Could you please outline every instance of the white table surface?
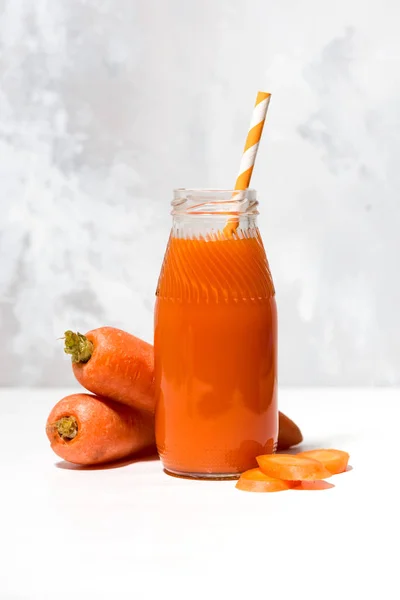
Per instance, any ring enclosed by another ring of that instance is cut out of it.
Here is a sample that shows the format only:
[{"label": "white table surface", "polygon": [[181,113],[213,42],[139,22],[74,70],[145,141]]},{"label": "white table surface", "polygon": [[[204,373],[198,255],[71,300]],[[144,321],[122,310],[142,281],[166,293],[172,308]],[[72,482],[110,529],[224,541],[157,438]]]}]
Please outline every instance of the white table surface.
[{"label": "white table surface", "polygon": [[280,408],[300,424],[306,441],[301,448],[334,447],[350,451],[353,470],[330,479],[336,488],[324,491],[290,491],[273,494],[254,494],[237,491],[234,482],[198,482],[165,476],[157,459],[107,469],[83,470],[61,462],[51,450],[43,428],[52,405],[71,390],[4,390],[0,391],[0,420],[2,427],[0,462],[0,600],[63,600],[175,598],[229,598],[326,599],[400,598],[398,567],[400,530],[399,462],[400,396],[399,389],[345,389],[280,390]]}]

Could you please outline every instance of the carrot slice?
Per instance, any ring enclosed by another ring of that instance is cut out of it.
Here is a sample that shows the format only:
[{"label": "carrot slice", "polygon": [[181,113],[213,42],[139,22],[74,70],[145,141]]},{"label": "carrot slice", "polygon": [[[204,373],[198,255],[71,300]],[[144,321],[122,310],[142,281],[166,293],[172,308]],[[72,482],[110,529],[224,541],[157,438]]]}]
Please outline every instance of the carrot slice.
[{"label": "carrot slice", "polygon": [[269,455],[263,455],[256,457],[259,466],[263,473],[271,477],[288,481],[318,480],[330,477],[331,473],[318,461],[312,458],[300,457],[298,455],[280,454],[271,454]]},{"label": "carrot slice", "polygon": [[282,491],[290,489],[291,485],[290,483],[282,480],[273,478],[266,475],[258,468],[253,468],[241,474],[239,479],[236,484],[236,488],[243,491],[258,492],[273,492]]},{"label": "carrot slice", "polygon": [[318,449],[298,453],[297,456],[311,458],[317,460],[322,463],[327,470],[329,470],[331,474],[338,474],[344,472],[347,468],[349,457],[348,453],[340,450],[332,449]]},{"label": "carrot slice", "polygon": [[294,485],[290,487],[295,490],[309,490],[307,491],[324,490],[334,488],[335,486],[329,482],[322,480],[318,480],[314,481],[299,481]]}]

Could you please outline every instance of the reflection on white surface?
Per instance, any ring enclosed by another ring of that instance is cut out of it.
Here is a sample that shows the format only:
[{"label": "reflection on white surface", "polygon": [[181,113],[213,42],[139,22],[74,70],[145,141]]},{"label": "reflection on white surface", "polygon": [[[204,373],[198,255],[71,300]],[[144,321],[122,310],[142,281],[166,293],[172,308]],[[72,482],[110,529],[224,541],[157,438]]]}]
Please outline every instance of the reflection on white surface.
[{"label": "reflection on white surface", "polygon": [[396,0],[367,3],[357,0],[322,3],[316,0],[276,2],[268,0],[214,2],[103,0],[48,1],[3,0],[0,27],[0,310],[0,384],[65,384],[73,381],[57,339],[67,327],[84,331],[104,324],[122,327],[151,341],[153,296],[170,225],[169,205],[172,187],[233,186],[257,89],[272,91],[272,99],[252,183],[259,192],[262,213],[259,220],[277,287],[280,322],[280,382],[286,384],[391,384],[400,382],[398,320],[400,286],[397,276],[400,219],[398,158],[400,149],[400,40],[398,36],[399,9]]}]

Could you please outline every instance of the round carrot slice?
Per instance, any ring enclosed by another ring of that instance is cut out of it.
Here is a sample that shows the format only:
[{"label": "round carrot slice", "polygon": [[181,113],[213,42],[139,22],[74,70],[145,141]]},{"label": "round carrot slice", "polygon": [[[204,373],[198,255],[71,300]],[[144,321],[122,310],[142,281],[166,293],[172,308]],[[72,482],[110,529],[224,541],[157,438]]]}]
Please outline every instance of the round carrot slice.
[{"label": "round carrot slice", "polygon": [[254,468],[242,473],[236,484],[236,488],[243,491],[258,492],[274,492],[287,490],[291,487],[289,483],[282,480],[273,478],[266,475],[258,468]]},{"label": "round carrot slice", "polygon": [[307,457],[299,457],[298,455],[280,454],[271,454],[269,455],[263,455],[256,457],[259,466],[263,473],[271,477],[288,481],[320,480],[330,477],[331,473],[317,460]]},{"label": "round carrot slice", "polygon": [[317,449],[298,453],[297,456],[311,458],[317,460],[323,464],[326,469],[330,471],[331,474],[338,474],[344,472],[348,466],[349,454],[344,451],[333,449]]},{"label": "round carrot slice", "polygon": [[334,488],[335,486],[329,482],[322,480],[318,480],[314,481],[300,481],[296,484],[292,486],[292,490],[299,490],[316,491],[330,489]]}]

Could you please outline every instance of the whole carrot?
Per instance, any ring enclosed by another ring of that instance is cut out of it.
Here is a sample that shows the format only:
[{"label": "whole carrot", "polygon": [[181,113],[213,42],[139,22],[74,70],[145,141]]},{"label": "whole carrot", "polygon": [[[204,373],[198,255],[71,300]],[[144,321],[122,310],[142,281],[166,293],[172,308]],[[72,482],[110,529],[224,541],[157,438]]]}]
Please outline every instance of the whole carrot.
[{"label": "whole carrot", "polygon": [[84,388],[96,394],[154,414],[155,409],[154,388],[154,356],[153,347],[144,341],[124,331],[110,327],[103,327],[90,331],[84,335],[70,331],[65,331],[65,352],[71,355],[74,375]]},{"label": "whole carrot", "polygon": [[81,465],[91,465],[113,461],[133,454],[145,448],[154,446],[154,420],[152,416],[107,399],[83,393],[68,396],[59,401],[52,410],[48,418],[46,426],[46,432],[54,452],[64,460]]}]

